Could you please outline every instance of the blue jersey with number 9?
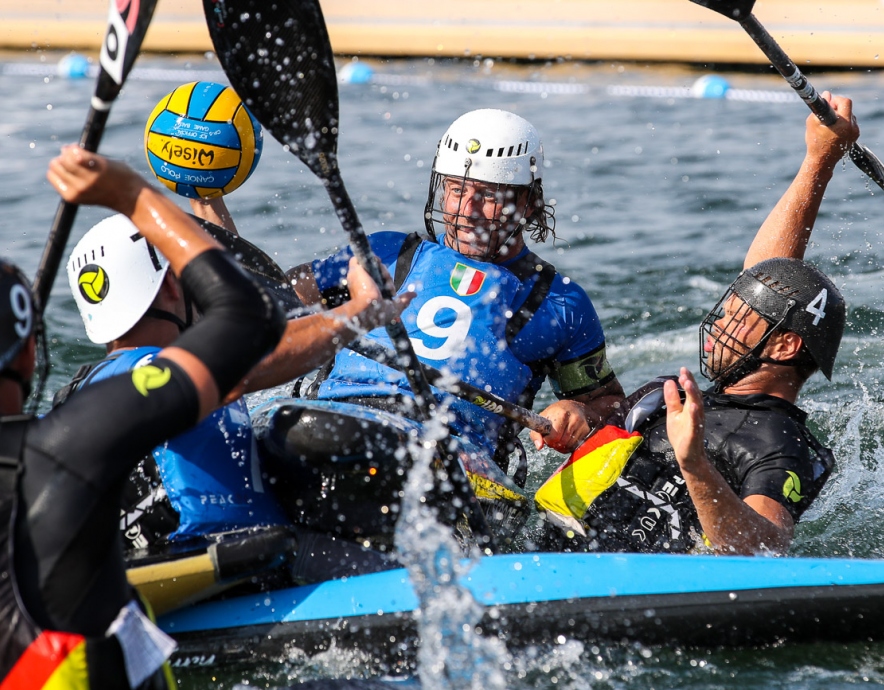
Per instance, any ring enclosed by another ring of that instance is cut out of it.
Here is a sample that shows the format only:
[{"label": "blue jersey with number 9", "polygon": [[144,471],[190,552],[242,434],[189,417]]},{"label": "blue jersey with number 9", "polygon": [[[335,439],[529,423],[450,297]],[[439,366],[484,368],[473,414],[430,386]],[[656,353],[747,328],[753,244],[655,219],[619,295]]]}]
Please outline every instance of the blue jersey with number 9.
[{"label": "blue jersey with number 9", "polygon": [[[399,291],[413,290],[418,294],[401,316],[416,353],[423,362],[514,403],[524,391],[536,392],[543,380],[528,364],[541,361],[568,362],[604,348],[604,334],[591,302],[581,287],[556,275],[546,298],[512,343],[506,341],[506,324],[528,296],[531,287],[506,267],[520,258],[522,254],[501,265],[473,260],[441,244],[423,240],[413,255],[410,269]],[[387,396],[411,392],[404,374],[345,349],[337,357],[331,373],[318,389],[320,399]],[[461,400],[448,400],[454,414],[453,427],[472,441],[493,451],[503,418]],[[312,265],[321,292],[338,286],[347,270],[350,251],[345,250]],[[371,248],[393,275],[406,234],[381,231],[370,236]],[[370,332],[369,337],[392,347],[384,328]]]}]

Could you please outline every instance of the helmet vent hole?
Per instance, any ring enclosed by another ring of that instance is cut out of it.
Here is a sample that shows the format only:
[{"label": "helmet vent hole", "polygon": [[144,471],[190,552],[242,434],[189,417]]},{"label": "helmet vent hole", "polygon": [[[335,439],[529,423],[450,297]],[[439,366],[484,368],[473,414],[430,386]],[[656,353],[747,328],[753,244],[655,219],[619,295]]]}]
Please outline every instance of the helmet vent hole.
[{"label": "helmet vent hole", "polygon": [[784,296],[789,297],[796,295],[800,290],[789,285],[769,275],[761,275],[757,276],[757,279],[772,290]]},{"label": "helmet vent hole", "polygon": [[513,146],[510,146],[507,153],[507,157],[511,157],[513,153]]},{"label": "helmet vent hole", "polygon": [[498,151],[497,157],[503,157],[504,148],[502,146]]},{"label": "helmet vent hole", "polygon": [[489,148],[486,152],[486,157],[492,157],[493,155],[493,149]]}]

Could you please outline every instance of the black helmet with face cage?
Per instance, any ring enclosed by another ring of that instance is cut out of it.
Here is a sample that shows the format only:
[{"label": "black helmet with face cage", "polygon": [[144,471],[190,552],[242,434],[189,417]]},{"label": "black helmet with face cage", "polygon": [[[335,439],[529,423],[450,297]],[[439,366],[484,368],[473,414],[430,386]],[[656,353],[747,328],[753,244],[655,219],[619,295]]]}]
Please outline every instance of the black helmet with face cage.
[{"label": "black helmet with face cage", "polygon": [[[769,360],[762,358],[760,353],[775,330],[794,332],[801,336],[810,360],[827,378],[831,378],[846,319],[846,304],[839,290],[825,274],[802,260],[790,258],[776,258],[763,261],[743,271],[731,285],[713,309],[704,319],[700,328],[700,358],[701,372],[721,389],[738,381]],[[752,311],[757,312],[769,325],[758,343],[751,345],[739,341],[731,333],[730,323],[745,318]],[[722,328],[714,327],[715,323],[723,318],[725,305],[733,294],[743,302]],[[703,348],[708,338],[717,345],[707,356]],[[735,354],[736,360],[725,366],[723,355],[727,352]],[[796,360],[777,364],[803,364],[801,356]]]}]

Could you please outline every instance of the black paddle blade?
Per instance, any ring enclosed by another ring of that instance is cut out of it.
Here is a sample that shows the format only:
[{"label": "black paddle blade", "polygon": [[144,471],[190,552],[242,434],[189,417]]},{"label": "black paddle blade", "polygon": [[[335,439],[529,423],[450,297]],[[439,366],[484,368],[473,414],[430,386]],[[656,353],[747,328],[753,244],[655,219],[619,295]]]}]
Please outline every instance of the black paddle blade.
[{"label": "black paddle blade", "polygon": [[327,179],[337,168],[336,152],[339,115],[337,85],[333,56],[324,20],[318,2],[307,0],[203,0],[204,11],[217,56],[232,86],[256,118],[278,141],[287,146],[321,179]]},{"label": "black paddle blade", "polygon": [[690,0],[694,3],[717,12],[733,20],[739,21],[750,15],[755,4],[755,0]]},{"label": "black paddle blade", "polygon": [[884,189],[884,165],[867,147],[855,142],[849,153],[850,157],[853,163],[881,188]]},{"label": "black paddle blade", "polygon": [[157,4],[157,0],[130,0],[121,10],[123,3],[112,0],[110,4],[107,31],[100,53],[100,65],[101,69],[97,82],[95,92],[96,97],[108,104],[116,98],[139,53],[140,48]]}]

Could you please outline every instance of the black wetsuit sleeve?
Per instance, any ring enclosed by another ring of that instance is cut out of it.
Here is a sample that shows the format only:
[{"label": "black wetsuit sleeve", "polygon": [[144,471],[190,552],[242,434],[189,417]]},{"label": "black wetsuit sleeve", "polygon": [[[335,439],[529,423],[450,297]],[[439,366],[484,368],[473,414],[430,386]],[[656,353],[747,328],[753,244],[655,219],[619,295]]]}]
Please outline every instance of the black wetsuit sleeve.
[{"label": "black wetsuit sleeve", "polygon": [[16,530],[16,567],[26,606],[41,624],[85,634],[102,634],[121,608],[130,598],[118,535],[121,485],[138,461],[154,447],[194,425],[198,418],[199,402],[196,388],[184,371],[174,363],[160,358],[146,366],[86,387],[64,405],[31,424],[25,445]]},{"label": "black wetsuit sleeve", "polygon": [[219,250],[209,250],[190,261],[181,274],[181,282],[203,314],[203,318],[179,337],[173,345],[190,352],[199,358],[210,371],[223,397],[267,354],[278,344],[287,322],[277,302],[248,277],[231,256]]}]

